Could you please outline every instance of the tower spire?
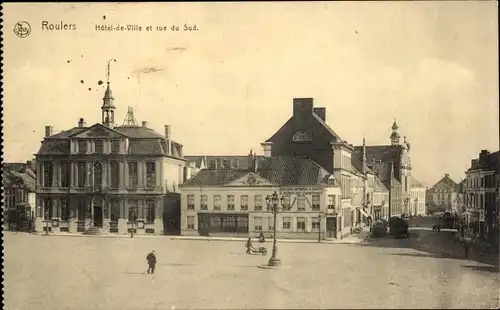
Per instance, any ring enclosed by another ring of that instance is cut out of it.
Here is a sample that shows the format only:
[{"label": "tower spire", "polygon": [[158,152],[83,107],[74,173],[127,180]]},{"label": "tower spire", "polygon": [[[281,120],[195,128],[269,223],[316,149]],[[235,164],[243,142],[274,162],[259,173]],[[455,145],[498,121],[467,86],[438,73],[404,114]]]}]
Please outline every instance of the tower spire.
[{"label": "tower spire", "polygon": [[390,137],[391,141],[391,145],[394,146],[395,146],[399,145],[400,137],[399,133],[398,132],[399,127],[398,126],[396,122],[396,119],[394,119],[394,122],[391,128],[392,130],[392,132]]},{"label": "tower spire", "polygon": [[107,80],[107,87],[104,96],[103,101],[103,105],[101,106],[102,114],[102,124],[111,128],[114,126],[114,111],[116,108],[114,105],[114,100],[110,86],[110,64],[112,61],[116,62],[115,58],[107,61],[107,68],[106,72]]},{"label": "tower spire", "polygon": [[366,174],[367,170],[367,158],[366,149],[366,145],[365,132],[363,135],[362,156],[362,165],[363,173]]},{"label": "tower spire", "polygon": [[137,123],[134,114],[133,109],[132,107],[128,107],[128,111],[125,117],[123,124],[123,126],[137,126]]}]

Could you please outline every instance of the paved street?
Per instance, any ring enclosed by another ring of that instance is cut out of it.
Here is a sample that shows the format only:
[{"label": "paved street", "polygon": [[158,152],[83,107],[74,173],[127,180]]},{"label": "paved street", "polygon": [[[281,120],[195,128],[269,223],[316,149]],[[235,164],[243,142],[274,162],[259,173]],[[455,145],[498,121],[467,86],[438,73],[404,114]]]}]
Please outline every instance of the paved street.
[{"label": "paved street", "polygon": [[[412,240],[374,240],[362,245],[298,243],[280,243],[280,253],[285,266],[278,270],[267,270],[256,267],[267,262],[269,256],[245,255],[244,242],[185,240],[172,240],[165,238],[138,239],[43,236],[5,233],[5,309],[126,309],[219,308],[452,308],[498,308],[499,273],[486,265],[461,259],[434,257],[424,251],[418,251],[413,248],[425,235]],[[158,261],[157,273],[152,275],[145,274],[146,266],[145,256],[151,249],[156,249]],[[426,241],[433,236],[427,230]],[[271,245],[269,241],[266,245],[270,253]]]}]

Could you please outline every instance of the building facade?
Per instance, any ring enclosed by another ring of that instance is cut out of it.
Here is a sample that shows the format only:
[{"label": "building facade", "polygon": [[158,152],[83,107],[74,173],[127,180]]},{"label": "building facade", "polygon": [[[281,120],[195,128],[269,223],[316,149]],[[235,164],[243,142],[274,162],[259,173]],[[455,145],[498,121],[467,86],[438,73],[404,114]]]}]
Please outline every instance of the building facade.
[{"label": "building facade", "polygon": [[[375,209],[373,203],[373,196],[375,192],[375,181],[370,182],[370,178],[378,178],[368,164],[367,153],[367,148],[364,143],[359,153],[355,152],[355,147],[344,140],[326,124],[326,109],[322,107],[313,107],[313,98],[293,98],[293,113],[290,119],[284,124],[267,140],[261,144],[263,148],[265,157],[288,156],[303,156],[311,159],[325,169],[340,183],[341,191],[341,197],[340,201],[342,212],[335,216],[342,217],[342,222],[345,230],[350,230],[355,227],[373,220],[373,213]],[[377,207],[382,215],[381,208],[382,203],[389,205],[389,201],[381,201]],[[384,191],[384,187],[379,186],[377,191]]]},{"label": "building facade", "polygon": [[32,229],[36,208],[36,197],[35,193],[36,177],[35,164],[29,160],[27,163],[2,163],[2,169],[3,201],[2,205],[3,211],[3,222],[5,230],[16,230],[28,231]]},{"label": "building facade", "polygon": [[491,153],[486,150],[482,150],[479,154],[478,158],[471,161],[471,167],[466,171],[465,190],[464,197],[467,214],[470,214],[468,221],[481,238],[491,238],[495,235],[498,235],[498,224],[499,196],[498,196],[500,184],[499,178],[500,160],[498,151]]},{"label": "building facade", "polygon": [[216,235],[256,236],[262,231],[266,237],[271,237],[275,228],[273,214],[267,209],[266,197],[276,192],[284,198],[276,223],[276,233],[278,238],[309,239],[334,239],[350,233],[350,225],[345,225],[343,216],[337,217],[332,214],[345,214],[350,217],[351,210],[342,207],[340,185],[331,174],[310,159],[303,157],[287,157],[257,158],[252,154],[248,156],[250,164],[247,169],[218,168],[201,170],[181,186],[182,230],[183,235]]},{"label": "building facade", "polygon": [[36,157],[37,167],[36,190],[37,211],[36,231],[47,230],[54,232],[85,232],[91,229],[109,233],[127,233],[133,231],[139,233],[163,234],[165,226],[163,220],[165,195],[175,193],[179,194],[179,185],[184,182],[186,171],[182,151],[182,145],[172,140],[170,126],[166,125],[164,134],[160,134],[147,127],[147,122],[143,122],[142,126],[136,125],[132,109],[129,108],[126,121],[122,126],[115,126],[115,110],[114,99],[108,82],[101,108],[102,122],[88,127],[83,118],[79,119],[77,126],[68,130],[54,134],[52,126],[46,126],[46,133]]},{"label": "building facade", "polygon": [[433,208],[437,210],[444,211],[452,213],[459,213],[459,186],[455,181],[450,178],[449,174],[445,174],[443,178],[441,179],[434,185],[428,190],[427,196],[429,200],[429,205]]},{"label": "building facade", "polygon": [[[402,143],[400,140],[399,127],[395,120],[391,128],[390,145],[369,145],[365,146],[368,167],[375,172],[387,188],[391,188],[391,207],[389,208],[390,216],[411,215],[415,213],[415,200],[420,193],[420,197],[416,205],[420,210],[425,209],[425,194],[423,195],[419,192],[425,191],[420,189],[421,184],[412,174],[412,169],[410,152],[411,147],[405,136]],[[361,156],[363,150],[363,146],[356,146],[355,149],[356,155]],[[416,186],[412,186],[412,181],[417,182]]]},{"label": "building facade", "polygon": [[411,180],[410,193],[410,215],[423,216],[427,214],[426,201],[426,187],[422,184],[416,179],[412,176],[410,176]]}]

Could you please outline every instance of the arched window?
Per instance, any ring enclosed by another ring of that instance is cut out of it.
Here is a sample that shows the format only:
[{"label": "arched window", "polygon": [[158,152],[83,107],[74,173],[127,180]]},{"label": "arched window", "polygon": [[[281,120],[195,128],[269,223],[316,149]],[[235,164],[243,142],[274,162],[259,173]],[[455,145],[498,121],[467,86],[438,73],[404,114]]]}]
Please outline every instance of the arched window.
[{"label": "arched window", "polygon": [[102,186],[102,176],[103,168],[101,163],[98,162],[94,164],[93,174],[93,178],[94,182],[93,183],[95,188],[101,188]]},{"label": "arched window", "polygon": [[311,142],[313,139],[312,135],[309,131],[305,130],[299,130],[293,135],[292,140],[292,141],[297,142]]}]

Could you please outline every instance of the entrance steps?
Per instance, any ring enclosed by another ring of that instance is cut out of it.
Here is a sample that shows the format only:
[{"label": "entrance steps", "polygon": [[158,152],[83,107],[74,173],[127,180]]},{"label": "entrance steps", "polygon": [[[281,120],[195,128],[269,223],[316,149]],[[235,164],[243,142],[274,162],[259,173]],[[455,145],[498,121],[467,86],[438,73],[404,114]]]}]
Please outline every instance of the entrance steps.
[{"label": "entrance steps", "polygon": [[105,235],[109,233],[102,228],[98,227],[92,227],[81,234],[86,235]]}]

